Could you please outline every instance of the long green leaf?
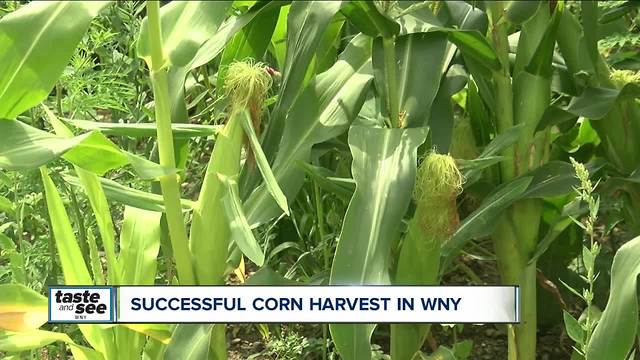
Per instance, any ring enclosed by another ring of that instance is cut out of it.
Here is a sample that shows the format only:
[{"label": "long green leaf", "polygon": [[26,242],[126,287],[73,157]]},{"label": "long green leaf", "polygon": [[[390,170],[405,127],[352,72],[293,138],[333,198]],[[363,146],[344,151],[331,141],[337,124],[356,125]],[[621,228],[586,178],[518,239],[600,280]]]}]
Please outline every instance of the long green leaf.
[{"label": "long green leaf", "polygon": [[83,257],[75,236],[73,229],[61,198],[53,182],[50,177],[46,168],[40,168],[41,175],[44,185],[46,202],[52,226],[51,232],[55,239],[66,284],[71,285],[88,285],[93,283],[91,277],[84,261],[82,261]]},{"label": "long green leaf", "polygon": [[500,214],[509,206],[522,197],[532,181],[532,177],[522,177],[506,184],[487,197],[476,210],[464,219],[450,241],[446,242],[443,246],[442,253],[444,264],[447,264],[470,239],[489,235],[497,223]]},{"label": "long green leaf", "polygon": [[341,11],[355,26],[359,30],[363,33],[369,36],[374,37],[380,36],[385,37],[390,37],[396,35],[400,32],[400,25],[381,11],[374,2],[368,1],[351,1],[345,5]]},{"label": "long green leaf", "polygon": [[118,260],[120,263],[122,271],[122,283],[133,285],[154,285],[157,266],[157,258],[160,246],[160,223],[161,213],[126,206],[124,212],[124,219],[120,239],[120,252]]},{"label": "long green leaf", "polygon": [[174,331],[171,342],[168,346],[165,353],[164,359],[169,360],[175,359],[194,360],[207,360],[209,357],[209,347],[211,336],[211,332],[213,328],[214,324],[179,324]]},{"label": "long green leaf", "polygon": [[638,299],[637,290],[640,271],[640,237],[636,237],[621,247],[614,257],[611,272],[611,282],[609,298],[606,306],[592,336],[587,349],[587,358],[595,360],[616,359],[625,359],[635,342],[638,325]]},{"label": "long green leaf", "polygon": [[0,132],[3,136],[3,140],[0,144],[0,168],[11,170],[18,170],[33,169],[46,164],[61,157],[77,166],[94,173],[101,175],[110,170],[130,164],[139,176],[146,179],[153,178],[176,171],[172,169],[166,169],[152,162],[121,150],[97,130],[73,137],[59,136],[38,129],[19,121],[0,120]]},{"label": "long green leaf", "polygon": [[[401,222],[410,202],[410,192],[406,189],[412,189],[415,181],[417,158],[417,149],[425,140],[427,132],[425,128],[403,129],[384,129],[353,126],[349,132],[349,142],[353,158],[352,173],[357,187],[345,215],[332,267],[330,283],[351,285],[364,284],[390,284],[390,276],[388,272],[391,247],[399,235]],[[350,360],[370,359],[370,338],[375,326],[362,324],[337,324],[330,326],[332,337],[342,358]]]},{"label": "long green leaf", "polygon": [[0,75],[0,118],[13,119],[26,110],[36,105],[46,98],[57,80],[60,76],[93,18],[107,5],[108,1],[96,1],[94,2],[33,2],[5,16],[0,19],[0,67],[2,71]]},{"label": "long green leaf", "polygon": [[617,101],[622,100],[636,98],[640,97],[640,86],[636,84],[630,83],[619,89],[590,87],[585,89],[581,96],[573,99],[565,110],[575,115],[583,116],[595,120],[600,119],[607,115],[611,110],[613,106]]},{"label": "long green leaf", "polygon": [[[164,211],[164,201],[162,196],[152,193],[146,192],[122,185],[112,180],[104,178],[98,178],[107,198],[125,205],[131,206],[150,211]],[[75,186],[82,186],[79,178],[68,173],[63,173],[62,178],[68,183]],[[184,211],[191,209],[196,205],[192,200],[181,199],[182,205]]]},{"label": "long green leaf", "polygon": [[[41,175],[44,185],[47,208],[51,222],[52,227],[51,232],[54,237],[60,260],[66,285],[92,285],[93,281],[83,260],[83,256],[77,241],[60,195],[50,177],[46,168],[42,167],[40,169]],[[93,325],[83,325],[79,327],[89,343],[96,349],[104,354],[110,353],[114,351],[111,337],[110,330],[102,330]]]},{"label": "long green leaf", "polygon": [[473,30],[458,30],[442,29],[449,34],[449,40],[457,46],[463,54],[472,58],[485,67],[491,70],[498,70],[500,66],[497,56],[494,50],[484,37],[477,31]]},{"label": "long green leaf", "polygon": [[259,267],[263,265],[265,256],[259,244],[255,238],[243,211],[242,204],[239,194],[238,185],[234,179],[221,176],[222,181],[225,183],[225,188],[226,192],[223,198],[225,214],[229,222],[230,232],[232,238],[244,254]]},{"label": "long green leaf", "polygon": [[[71,156],[72,160],[77,162],[79,166],[86,167],[93,171],[103,173],[112,168],[122,166],[127,163],[126,156],[120,154],[116,146],[110,142],[101,134],[97,132],[92,132],[71,138],[60,137],[30,126],[20,121],[0,121],[0,131],[3,135],[3,140],[0,144],[0,167],[9,170],[20,170],[36,168],[58,158],[77,146],[80,150]],[[81,152],[84,156],[80,156]]]},{"label": "long green leaf", "polygon": [[[406,114],[405,127],[418,127],[426,125],[434,99],[440,85],[442,69],[444,64],[447,35],[436,32],[404,35],[397,38],[395,44],[397,64],[397,93],[399,98],[400,108]],[[378,39],[374,42],[372,60],[376,85],[376,89],[380,94],[380,98],[386,98],[386,85],[383,56],[384,52],[381,39]],[[383,115],[388,114],[388,109],[384,109]]]},{"label": "long green leaf", "polygon": [[[83,169],[79,166],[75,165],[74,167],[84,190],[88,198],[95,216],[102,242],[104,247],[108,265],[108,279],[111,284],[120,284],[120,279],[121,270],[117,262],[115,252],[115,232],[109,205],[97,175]],[[73,134],[69,128],[53,114],[53,112],[45,106],[43,106],[47,119],[57,134],[63,137],[72,138]],[[96,272],[94,272],[94,282],[100,280],[95,277]]]},{"label": "long green leaf", "polygon": [[[290,202],[295,198],[304,181],[304,173],[297,164],[300,161],[305,162],[309,160],[311,149],[314,145],[328,140],[343,133],[357,114],[362,106],[368,86],[372,78],[370,64],[371,38],[361,35],[354,38],[331,69],[317,76],[297,99],[288,115],[278,153],[272,167],[275,178]],[[280,214],[278,207],[263,183],[253,191],[245,203],[247,218],[251,226],[265,222]]]},{"label": "long green leaf", "polygon": [[22,331],[35,330],[48,321],[48,303],[46,297],[41,295],[21,284],[2,284],[0,287],[0,330],[17,331]]},{"label": "long green leaf", "polygon": [[261,60],[265,53],[272,37],[276,25],[278,21],[280,10],[279,8],[271,8],[269,10],[257,15],[250,23],[237,33],[224,49],[220,62],[216,83],[218,88],[222,88],[226,77],[227,66],[234,61],[240,61],[249,58],[257,60]]},{"label": "long green leaf", "polygon": [[288,16],[287,29],[287,44],[285,66],[282,70],[282,82],[278,96],[278,100],[273,111],[269,125],[266,130],[263,142],[264,151],[268,159],[273,159],[276,151],[280,151],[277,144],[281,139],[287,115],[294,102],[304,88],[307,71],[317,48],[322,39],[324,31],[333,17],[339,10],[342,5],[342,1],[306,1],[302,2],[292,2]]},{"label": "long green leaf", "polygon": [[[145,137],[157,137],[157,131],[155,123],[109,123],[84,120],[64,119],[64,121],[77,128],[90,131],[97,130],[108,136],[124,136],[136,138]],[[193,124],[175,123],[171,125],[174,138],[182,138],[215,136],[222,127],[218,125],[207,125]]]},{"label": "long green leaf", "polygon": [[[160,8],[160,19],[162,31],[162,40],[164,56],[167,60],[169,100],[171,105],[171,119],[172,123],[186,122],[188,117],[184,93],[184,87],[186,76],[191,69],[194,59],[204,43],[214,35],[224,20],[231,1],[186,1],[184,2],[172,2]],[[150,49],[147,18],[144,18],[137,43],[137,54],[150,65]],[[182,169],[186,165],[187,149],[188,142],[184,139],[180,139],[174,143],[174,149],[177,167]]]},{"label": "long green leaf", "polygon": [[187,71],[194,69],[209,62],[219,55],[224,49],[226,44],[233,38],[235,34],[241,30],[254,19],[261,14],[265,13],[275,8],[285,5],[287,1],[260,1],[247,12],[239,16],[231,17],[221,24],[219,28],[198,50],[187,68]]},{"label": "long green leaf", "polygon": [[436,148],[443,153],[449,151],[454,127],[454,120],[452,96],[463,89],[467,80],[466,74],[461,74],[461,67],[453,65],[449,70],[442,80],[430,109],[428,124],[430,130],[431,146]]},{"label": "long green leaf", "polygon": [[[203,1],[199,2],[173,2],[161,7],[161,21],[163,50],[172,67],[181,67],[190,62],[201,46],[218,28],[225,18],[227,9],[231,5],[231,1],[218,1],[212,2]],[[142,23],[137,46],[137,55],[149,62],[151,54],[149,41],[147,19],[145,18]]]},{"label": "long green leaf", "polygon": [[254,129],[249,115],[247,111],[245,111],[239,115],[239,120],[241,121],[243,129],[249,140],[250,145],[256,160],[259,169],[263,177],[266,186],[269,192],[280,208],[289,216],[289,209],[286,197],[279,186],[266,157],[262,149]]},{"label": "long green leaf", "polygon": [[32,330],[24,332],[16,332],[0,331],[0,351],[15,352],[27,351],[40,348],[55,342],[61,341],[68,344],[75,360],[101,360],[105,358],[102,355],[94,350],[83,346],[77,345],[67,334],[41,330]]}]

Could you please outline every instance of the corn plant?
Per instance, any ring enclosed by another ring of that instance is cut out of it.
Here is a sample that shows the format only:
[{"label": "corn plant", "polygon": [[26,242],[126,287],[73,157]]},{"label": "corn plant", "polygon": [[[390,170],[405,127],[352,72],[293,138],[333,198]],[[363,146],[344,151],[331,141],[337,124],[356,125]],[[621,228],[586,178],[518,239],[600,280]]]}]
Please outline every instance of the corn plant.
[{"label": "corn plant", "polygon": [[[564,307],[565,328],[579,355],[587,359],[624,359],[632,351],[637,331],[637,238],[623,245],[612,258],[610,296],[599,320],[596,259],[603,262],[608,248],[595,229],[611,215],[610,227],[633,233],[638,230],[638,73],[622,66],[638,56],[621,51],[614,58],[598,51],[598,40],[636,10],[636,3],[461,1],[203,1],[162,3],[150,1],[122,5],[116,2],[3,2],[0,23],[0,168],[5,172],[34,173],[42,193],[47,255],[54,258],[47,284],[91,285],[225,285],[234,277],[247,284],[412,285],[448,284],[448,274],[462,270],[476,283],[484,283],[487,274],[476,274],[462,262],[478,249],[499,275],[501,283],[520,286],[521,323],[505,326],[509,360],[536,359],[540,284],[545,284],[542,263],[558,247],[570,248],[567,234],[580,233],[589,243],[570,259],[584,264],[583,285],[571,285],[585,314],[582,322]],[[25,221],[30,216],[16,190],[29,184],[15,184],[10,198],[4,172],[0,176],[0,278],[11,282],[0,286],[0,351],[15,353],[63,343],[77,359],[168,358],[212,359],[227,359],[227,332],[225,324],[169,325],[81,325],[77,327],[46,325],[46,298],[28,287],[37,281],[26,269],[31,261]],[[436,345],[432,334],[442,330],[428,325],[392,324],[387,335],[374,324],[330,324],[321,328],[321,356],[353,360],[382,358],[405,359],[468,356],[468,351]],[[106,83],[118,87],[106,96],[103,88],[88,92],[84,102],[79,88],[96,86],[95,81],[69,81],[75,70],[97,71],[108,80],[104,53],[128,66],[130,84],[120,84],[125,75]],[[301,349],[279,349],[291,342],[285,336],[270,343],[261,354],[301,354]],[[121,37],[103,27],[106,9],[117,12]],[[119,49],[93,54],[89,45],[117,38]],[[275,326],[259,325],[260,334],[303,334]],[[108,100],[88,101],[103,94]],[[562,300],[565,287],[555,293]]]}]

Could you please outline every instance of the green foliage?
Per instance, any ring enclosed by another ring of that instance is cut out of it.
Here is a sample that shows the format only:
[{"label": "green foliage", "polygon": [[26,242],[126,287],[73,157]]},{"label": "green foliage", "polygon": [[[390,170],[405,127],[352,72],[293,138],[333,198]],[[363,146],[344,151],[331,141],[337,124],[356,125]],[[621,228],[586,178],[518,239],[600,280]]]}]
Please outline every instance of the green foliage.
[{"label": "green foliage", "polygon": [[[559,314],[552,322],[574,342],[574,358],[621,359],[629,356],[637,333],[637,239],[626,242],[640,231],[638,44],[638,2],[476,2],[314,1],[88,2],[50,3],[7,1],[0,3],[0,268],[0,351],[23,355],[86,359],[227,358],[227,333],[243,333],[239,325],[121,325],[112,327],[43,325],[42,291],[51,284],[297,284],[391,284],[426,285],[499,282],[521,285],[522,322],[506,330],[509,360],[529,360],[541,355],[535,339],[549,330],[535,322],[540,312]],[[396,359],[463,359],[479,357],[465,331],[426,325],[333,324],[283,327],[273,324],[257,326],[265,343],[240,356],[251,358]]]}]

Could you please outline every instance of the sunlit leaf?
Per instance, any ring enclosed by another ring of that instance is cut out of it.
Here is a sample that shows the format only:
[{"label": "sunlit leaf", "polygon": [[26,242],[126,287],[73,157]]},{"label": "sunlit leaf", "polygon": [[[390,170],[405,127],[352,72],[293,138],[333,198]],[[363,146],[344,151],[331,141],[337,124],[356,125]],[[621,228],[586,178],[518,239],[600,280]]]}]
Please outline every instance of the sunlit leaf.
[{"label": "sunlit leaf", "polygon": [[47,298],[20,284],[2,284],[0,287],[0,330],[17,331],[22,331],[35,330],[45,323],[48,319],[48,303]]},{"label": "sunlit leaf", "polygon": [[0,67],[2,71],[0,78],[0,118],[13,119],[26,110],[36,105],[46,98],[64,69],[93,18],[109,3],[108,1],[72,2],[43,2],[37,1],[23,6],[19,9],[2,17],[0,21]]}]

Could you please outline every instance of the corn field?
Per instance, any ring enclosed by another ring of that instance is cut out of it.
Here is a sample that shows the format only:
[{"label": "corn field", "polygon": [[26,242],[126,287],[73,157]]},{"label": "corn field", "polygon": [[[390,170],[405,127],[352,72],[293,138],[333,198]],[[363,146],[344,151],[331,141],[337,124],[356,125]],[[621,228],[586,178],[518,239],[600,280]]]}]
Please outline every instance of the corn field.
[{"label": "corn field", "polygon": [[[640,255],[640,1],[8,1],[0,1],[0,359],[334,359],[357,360],[386,359],[556,359],[619,360],[640,358],[638,287]],[[48,324],[46,288],[57,284],[76,285],[519,285],[521,322],[513,325],[483,324]]]}]

